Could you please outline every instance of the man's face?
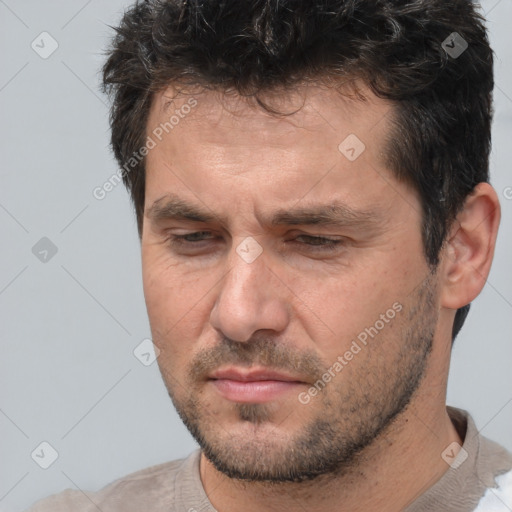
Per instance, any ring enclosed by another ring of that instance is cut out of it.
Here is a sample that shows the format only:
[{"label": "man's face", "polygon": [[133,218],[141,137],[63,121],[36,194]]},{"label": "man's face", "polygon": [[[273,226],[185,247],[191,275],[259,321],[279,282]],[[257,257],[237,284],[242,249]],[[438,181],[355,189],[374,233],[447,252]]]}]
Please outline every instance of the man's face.
[{"label": "man's face", "polygon": [[[161,352],[158,361],[165,384],[180,415],[214,466],[229,476],[254,480],[299,481],[348,467],[358,452],[370,444],[408,404],[425,370],[438,319],[438,295],[435,276],[430,273],[424,257],[421,235],[421,206],[416,192],[396,180],[384,164],[385,138],[390,129],[390,105],[369,93],[367,102],[344,98],[335,91],[313,87],[286,97],[272,97],[272,107],[296,114],[278,119],[234,96],[229,98],[211,92],[182,97],[164,109],[170,91],[155,97],[146,132],[157,144],[148,154],[142,247],[144,290],[154,342]],[[191,209],[205,213],[188,219]],[[323,222],[330,213],[337,218],[331,223]],[[177,241],[172,237],[190,235]]]}]

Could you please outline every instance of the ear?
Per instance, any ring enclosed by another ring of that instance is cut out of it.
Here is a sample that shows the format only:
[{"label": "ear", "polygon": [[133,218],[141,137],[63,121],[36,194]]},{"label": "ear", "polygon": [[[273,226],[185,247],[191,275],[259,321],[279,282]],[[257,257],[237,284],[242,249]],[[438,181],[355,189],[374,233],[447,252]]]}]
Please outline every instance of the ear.
[{"label": "ear", "polygon": [[466,200],[463,209],[457,216],[451,227],[450,232],[442,254],[443,278],[443,288],[441,296],[441,305],[450,309],[457,309],[468,304],[475,299],[482,289],[487,279],[493,258],[499,224],[501,216],[500,204],[495,190],[487,183],[479,183]]}]

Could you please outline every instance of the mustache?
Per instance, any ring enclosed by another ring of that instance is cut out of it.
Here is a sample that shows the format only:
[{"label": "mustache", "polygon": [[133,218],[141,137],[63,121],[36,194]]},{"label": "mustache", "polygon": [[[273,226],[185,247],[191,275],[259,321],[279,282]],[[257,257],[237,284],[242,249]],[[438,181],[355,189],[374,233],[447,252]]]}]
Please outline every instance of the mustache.
[{"label": "mustache", "polygon": [[280,342],[267,338],[258,338],[254,340],[243,342],[234,341],[224,337],[219,344],[213,347],[201,350],[193,359],[190,366],[190,374],[194,380],[206,380],[211,373],[223,365],[234,365],[246,368],[259,365],[272,370],[280,370],[299,375],[314,382],[326,371],[326,367],[316,353],[312,350],[298,351]]}]

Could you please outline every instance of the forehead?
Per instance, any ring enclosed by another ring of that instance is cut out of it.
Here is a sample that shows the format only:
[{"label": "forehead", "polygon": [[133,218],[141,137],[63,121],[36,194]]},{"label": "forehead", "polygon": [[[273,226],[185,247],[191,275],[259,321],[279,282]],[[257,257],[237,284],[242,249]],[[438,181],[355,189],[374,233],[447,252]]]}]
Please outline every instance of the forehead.
[{"label": "forehead", "polygon": [[[339,142],[351,133],[366,141],[368,150],[382,151],[394,110],[391,103],[376,96],[361,83],[335,88],[317,84],[300,84],[294,89],[270,91],[259,95],[257,99],[251,96],[245,97],[229,92],[194,89],[180,90],[172,86],[154,95],[147,126],[148,134],[172,119],[172,129],[162,135],[167,139],[180,139],[180,135],[199,140],[204,144],[239,146],[293,146],[299,140],[324,139],[326,143]],[[269,113],[258,103],[258,99],[276,114]],[[356,86],[358,94],[353,91]],[[175,137],[165,137],[171,134]]]},{"label": "forehead", "polygon": [[235,95],[211,91],[188,91],[179,93],[170,87],[154,96],[147,126],[147,135],[157,142],[146,158],[146,209],[167,194],[174,193],[208,206],[223,205],[233,213],[250,215],[256,210],[265,210],[265,204],[276,206],[279,202],[287,207],[299,201],[325,203],[333,199],[360,210],[369,210],[374,202],[379,200],[394,177],[385,164],[385,146],[393,113],[392,105],[363,89],[364,99],[354,96],[353,91],[341,91],[326,87],[308,85],[283,93],[276,92],[260,98],[270,107],[288,116],[271,115],[252,100]]}]

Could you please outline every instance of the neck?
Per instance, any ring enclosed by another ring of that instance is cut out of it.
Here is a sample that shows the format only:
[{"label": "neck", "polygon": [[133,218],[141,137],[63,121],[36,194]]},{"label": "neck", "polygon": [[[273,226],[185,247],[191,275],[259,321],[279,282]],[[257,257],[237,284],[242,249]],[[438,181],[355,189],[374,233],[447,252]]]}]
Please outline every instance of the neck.
[{"label": "neck", "polygon": [[[213,506],[220,512],[231,512],[242,510],[249,512],[264,510],[269,512],[302,508],[311,512],[330,510],[340,512],[349,511],[354,512],[378,509],[382,512],[394,512],[402,510],[435,483],[450,468],[440,455],[451,442],[463,443],[447,414],[444,399],[436,409],[425,408],[424,404],[433,402],[432,389],[427,398],[422,392],[384,433],[362,452],[352,470],[341,475],[324,475],[310,482],[273,484],[232,480],[220,472],[202,455],[200,465],[201,478],[206,492]],[[440,402],[438,394],[436,401]]]}]

